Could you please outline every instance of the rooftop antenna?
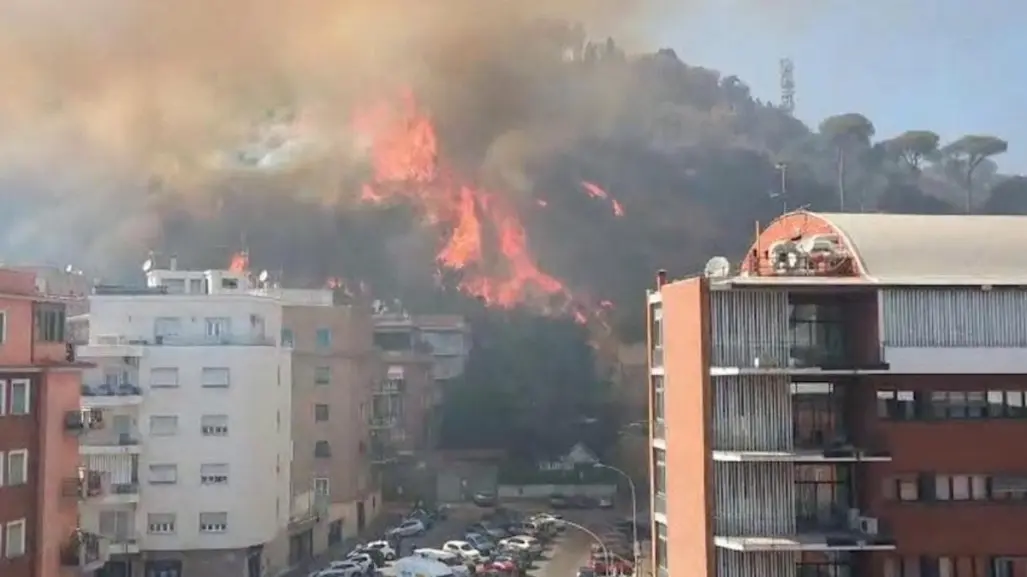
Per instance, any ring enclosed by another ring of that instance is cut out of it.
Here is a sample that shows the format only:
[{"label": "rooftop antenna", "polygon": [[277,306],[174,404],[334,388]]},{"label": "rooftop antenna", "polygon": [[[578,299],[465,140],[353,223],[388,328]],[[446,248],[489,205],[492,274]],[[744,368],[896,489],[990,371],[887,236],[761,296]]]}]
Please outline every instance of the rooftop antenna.
[{"label": "rooftop antenna", "polygon": [[791,58],[786,57],[779,60],[779,70],[781,94],[781,98],[779,106],[783,111],[789,115],[794,115],[795,105],[794,97],[795,93],[794,64]]}]

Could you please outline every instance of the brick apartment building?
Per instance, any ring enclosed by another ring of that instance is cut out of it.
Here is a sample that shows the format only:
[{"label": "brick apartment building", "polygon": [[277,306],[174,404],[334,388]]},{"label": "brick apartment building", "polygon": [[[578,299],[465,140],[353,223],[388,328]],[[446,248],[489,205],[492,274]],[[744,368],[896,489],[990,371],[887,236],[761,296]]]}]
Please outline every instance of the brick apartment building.
[{"label": "brick apartment building", "polygon": [[648,296],[654,557],[660,577],[773,577],[814,575],[836,577],[1027,577],[1027,452],[1016,448],[1027,433],[1027,217],[794,213],[783,215],[760,233],[739,267],[714,258],[703,276],[668,282],[664,273]]},{"label": "brick apartment building", "polygon": [[82,493],[77,436],[66,428],[80,416],[81,367],[69,357],[65,341],[65,303],[40,295],[34,273],[0,268],[0,574],[4,577],[47,577],[79,574],[102,565],[104,553],[100,539],[78,531],[78,500]]}]

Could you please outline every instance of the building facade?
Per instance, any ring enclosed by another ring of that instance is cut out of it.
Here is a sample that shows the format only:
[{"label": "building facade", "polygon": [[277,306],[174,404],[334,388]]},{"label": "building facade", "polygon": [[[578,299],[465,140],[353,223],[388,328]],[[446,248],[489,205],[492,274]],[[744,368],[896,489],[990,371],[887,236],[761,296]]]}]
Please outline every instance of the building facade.
[{"label": "building facade", "polygon": [[0,575],[7,577],[44,577],[79,574],[96,568],[103,562],[105,551],[99,538],[80,531],[77,516],[81,487],[78,466],[78,439],[66,431],[66,422],[78,415],[82,368],[69,353],[65,341],[65,303],[45,297],[37,289],[35,275],[29,272],[0,269]]},{"label": "building facade", "polygon": [[81,509],[82,526],[109,539],[111,559],[99,574],[111,577],[138,575],[188,576],[258,575],[286,567],[286,532],[292,507],[290,468],[292,457],[292,351],[281,342],[283,308],[279,298],[254,289],[246,273],[220,271],[149,270],[146,289],[98,286],[89,300],[88,344],[78,347],[79,357],[96,364],[85,376],[82,404],[85,414],[79,439],[81,462],[89,490]]},{"label": "building facade", "polygon": [[1027,525],[1018,505],[1027,497],[1027,458],[1014,447],[1027,428],[1027,321],[1027,256],[1001,249],[1027,241],[1027,218],[1017,217],[821,214],[800,212],[783,215],[760,234],[738,269],[732,270],[721,258],[710,262],[706,276],[667,283],[664,274],[648,297],[654,557],[658,575],[745,577],[812,574],[851,577],[1012,577],[1027,574],[1027,547],[1019,536]]},{"label": "building facade", "polygon": [[373,342],[373,324],[370,306],[358,302],[335,304],[332,291],[305,291],[318,299],[284,299],[282,341],[293,350],[292,377],[293,386],[292,417],[294,452],[291,465],[293,508],[290,523],[290,561],[295,563],[318,553],[361,531],[377,516],[381,500],[371,469],[370,420],[373,390],[384,380],[383,366]]}]

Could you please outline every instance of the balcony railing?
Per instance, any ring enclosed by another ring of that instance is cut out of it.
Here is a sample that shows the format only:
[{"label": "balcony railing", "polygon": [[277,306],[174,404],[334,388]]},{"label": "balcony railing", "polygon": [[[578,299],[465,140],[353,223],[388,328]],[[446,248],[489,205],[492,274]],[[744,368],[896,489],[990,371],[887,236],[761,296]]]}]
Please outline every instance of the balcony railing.
[{"label": "balcony railing", "polygon": [[109,556],[107,540],[97,535],[82,531],[76,531],[71,537],[61,548],[60,556],[62,566],[80,568],[84,571],[94,571],[103,565]]},{"label": "balcony railing", "polygon": [[652,424],[653,438],[656,439],[665,439],[665,421],[662,419],[655,419]]},{"label": "balcony railing", "polygon": [[726,367],[780,369],[867,370],[886,368],[879,354],[856,354],[843,345],[815,344],[797,345],[792,338],[784,335],[780,341],[741,340],[713,340],[711,365],[715,367]]},{"label": "balcony railing", "polygon": [[653,509],[655,513],[666,514],[666,494],[662,492],[655,492],[653,499]]},{"label": "balcony railing", "polygon": [[369,424],[372,429],[383,429],[394,428],[398,426],[399,420],[398,416],[379,416],[377,417],[372,417]]},{"label": "balcony railing", "polygon": [[799,450],[822,451],[826,458],[842,458],[859,456],[864,457],[887,457],[891,454],[881,443],[864,441],[858,443],[852,440],[845,431],[813,431],[802,434],[796,434],[794,438],[794,447]]},{"label": "balcony railing", "polygon": [[118,433],[111,431],[102,429],[89,431],[80,438],[80,446],[98,446],[102,447],[131,446],[139,445],[141,441],[141,436],[136,432],[124,432]]},{"label": "balcony railing", "polygon": [[142,395],[142,389],[137,386],[129,384],[118,384],[114,385],[108,384],[100,384],[98,385],[83,385],[81,391],[82,397],[112,397],[135,396]]},{"label": "balcony railing", "polygon": [[796,509],[796,528],[799,533],[819,533],[825,535],[829,545],[833,543],[841,544],[855,542],[880,545],[893,543],[890,528],[879,519],[863,516],[859,510],[840,503],[826,504],[811,502],[798,502]]}]

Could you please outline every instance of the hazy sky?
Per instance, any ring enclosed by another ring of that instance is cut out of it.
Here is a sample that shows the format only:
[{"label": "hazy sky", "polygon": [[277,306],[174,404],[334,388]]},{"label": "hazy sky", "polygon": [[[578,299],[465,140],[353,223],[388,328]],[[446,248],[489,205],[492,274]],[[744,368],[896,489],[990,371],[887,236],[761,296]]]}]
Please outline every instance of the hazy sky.
[{"label": "hazy sky", "polygon": [[[1027,21],[1027,4],[1010,0],[912,0],[860,2],[848,0],[781,0],[777,3],[746,0],[719,0],[689,11],[688,18],[661,31],[661,43],[674,48],[685,63],[718,69],[725,74],[735,74],[752,87],[754,95],[765,100],[779,101],[779,57],[791,57],[795,63],[796,115],[814,127],[824,116],[852,111],[861,112],[874,122],[880,139],[908,129],[933,129],[946,140],[968,133],[992,134],[1008,139],[1010,152],[996,159],[1005,172],[1027,172],[1027,36],[1022,34]],[[779,13],[752,10],[755,5],[816,5],[810,11],[793,8]]]}]

